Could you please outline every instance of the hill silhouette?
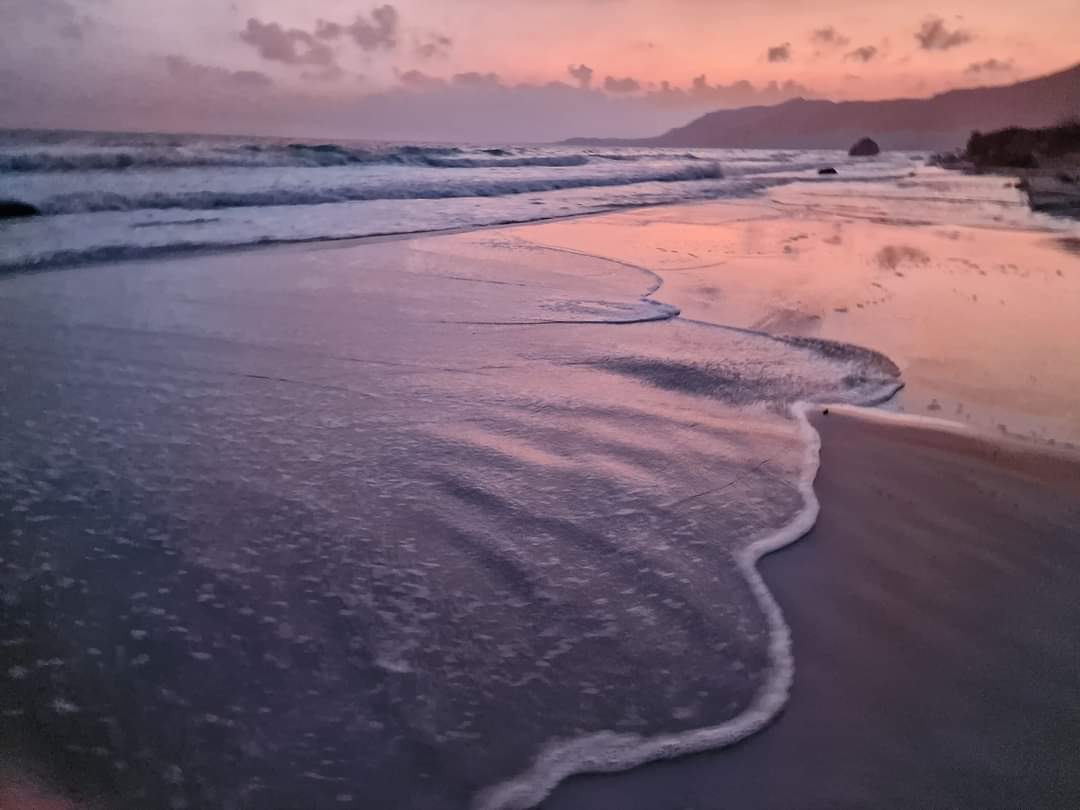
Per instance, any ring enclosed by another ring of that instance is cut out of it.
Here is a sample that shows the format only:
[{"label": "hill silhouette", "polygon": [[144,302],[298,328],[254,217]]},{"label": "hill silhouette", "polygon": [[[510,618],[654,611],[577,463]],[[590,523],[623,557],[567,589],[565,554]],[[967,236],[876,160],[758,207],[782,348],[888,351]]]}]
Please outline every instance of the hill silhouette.
[{"label": "hill silhouette", "polygon": [[566,143],[578,145],[605,145],[740,148],[847,148],[861,137],[871,136],[885,149],[946,149],[964,145],[973,130],[989,131],[1009,127],[1046,127],[1080,114],[1080,64],[1053,74],[1008,85],[952,90],[928,98],[837,102],[799,98],[772,106],[757,106],[715,111],[654,138],[622,139],[575,138]]}]

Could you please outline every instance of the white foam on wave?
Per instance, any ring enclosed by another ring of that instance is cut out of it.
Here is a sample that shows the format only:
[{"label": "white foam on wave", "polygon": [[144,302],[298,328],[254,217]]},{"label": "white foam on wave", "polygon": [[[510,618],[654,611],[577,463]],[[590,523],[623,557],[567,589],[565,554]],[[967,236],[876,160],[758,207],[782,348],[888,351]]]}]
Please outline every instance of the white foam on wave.
[{"label": "white foam on wave", "polygon": [[890,400],[903,385],[899,382],[883,386],[858,402],[796,402],[789,408],[805,447],[798,487],[803,500],[803,509],[784,527],[755,541],[739,552],[736,560],[766,618],[769,634],[768,652],[771,663],[769,678],[747,710],[725,723],[682,732],[649,737],[615,732],[598,732],[571,739],[550,741],[541,751],[526,772],[479,791],[472,804],[473,810],[525,810],[539,804],[560,783],[574,774],[625,771],[647,763],[727,747],[758,732],[775,719],[786,704],[795,675],[791,633],[779,605],[757,568],[761,558],[792,544],[812,530],[821,508],[813,487],[820,465],[821,437],[808,419],[811,411],[826,408],[848,408],[872,406]]},{"label": "white foam on wave", "polygon": [[501,150],[482,150],[473,153],[457,147],[409,146],[377,149],[352,147],[336,144],[276,144],[272,145],[210,143],[206,144],[139,146],[132,144],[125,148],[109,147],[65,149],[33,147],[15,151],[0,149],[0,174],[83,172],[216,168],[323,168],[372,165],[410,165],[437,168],[465,168],[568,167],[585,165],[591,161],[589,154],[519,154]]},{"label": "white foam on wave", "polygon": [[724,179],[723,171],[718,163],[703,163],[684,166],[659,166],[644,170],[615,173],[554,174],[546,176],[475,176],[467,178],[395,177],[383,180],[337,185],[282,187],[277,185],[240,191],[228,189],[210,190],[137,191],[125,193],[108,190],[65,192],[33,201],[45,215],[144,210],[209,210],[312,205],[381,200],[446,199],[468,197],[492,197],[593,187],[600,188],[648,183],[673,183]]}]

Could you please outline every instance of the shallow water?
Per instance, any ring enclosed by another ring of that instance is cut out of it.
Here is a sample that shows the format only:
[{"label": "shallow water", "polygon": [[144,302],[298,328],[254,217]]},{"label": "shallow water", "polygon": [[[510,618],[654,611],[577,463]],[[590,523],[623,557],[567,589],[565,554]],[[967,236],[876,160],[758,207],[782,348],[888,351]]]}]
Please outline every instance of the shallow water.
[{"label": "shallow water", "polygon": [[606,257],[649,268],[664,280],[663,295],[688,319],[781,334],[794,334],[867,346],[885,354],[901,368],[906,389],[889,406],[964,423],[996,434],[1068,447],[1080,446],[1080,367],[1073,359],[1073,347],[1080,344],[1080,257],[1070,246],[1080,234],[1078,222],[1030,211],[1022,195],[1006,177],[964,175],[926,167],[899,182],[794,183],[775,187],[754,199],[651,208],[508,230],[519,238],[551,248]]},{"label": "shallow water", "polygon": [[812,532],[795,545],[762,561],[762,572],[783,607],[792,633],[797,662],[796,678],[785,711],[767,730],[726,750],[643,767],[627,774],[570,779],[540,806],[545,810],[647,810],[724,807],[784,810],[795,808],[949,808],[1073,810],[1080,791],[1080,772],[1075,768],[1076,738],[1080,723],[1080,685],[1074,675],[1080,640],[1074,632],[1080,613],[1074,585],[1080,577],[1080,467],[1065,454],[1043,454],[916,418],[859,409],[856,417],[833,410],[813,420],[822,440],[821,465],[815,483],[822,509]]},{"label": "shallow water", "polygon": [[788,406],[797,400],[872,401],[896,389],[896,367],[873,352],[684,322],[665,304],[654,274],[622,263],[544,249],[499,231],[347,248],[287,249],[0,278],[0,347],[7,372],[0,383],[0,493],[4,746],[120,806],[509,808],[531,804],[575,768],[624,765],[752,730],[783,703],[790,673],[782,627],[748,566],[761,544],[784,539],[813,515],[807,487],[814,453]]}]

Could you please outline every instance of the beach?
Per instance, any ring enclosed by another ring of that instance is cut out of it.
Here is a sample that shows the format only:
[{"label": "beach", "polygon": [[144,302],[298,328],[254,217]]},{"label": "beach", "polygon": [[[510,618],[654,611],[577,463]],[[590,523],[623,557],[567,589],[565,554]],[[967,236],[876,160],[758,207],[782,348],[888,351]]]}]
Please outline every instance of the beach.
[{"label": "beach", "polygon": [[[579,808],[1071,807],[1077,793],[1076,576],[1080,567],[1080,376],[1072,355],[1080,340],[1080,263],[1067,228],[1025,212],[999,178],[974,178],[978,194],[932,212],[899,181],[781,185],[746,199],[667,206],[447,235],[288,246],[83,266],[2,276],[4,553],[4,750],[10,762],[90,806],[258,807]],[[611,776],[563,778],[579,771],[614,770],[721,748]]]},{"label": "beach", "polygon": [[[1080,301],[1077,255],[1067,234],[1032,229],[1041,219],[994,225],[998,212],[980,216],[940,199],[933,210],[922,189],[910,200],[902,188],[881,188],[879,194],[856,189],[857,184],[793,185],[772,189],[767,202],[752,200],[648,210],[545,226],[534,238],[543,244],[647,265],[664,279],[664,299],[679,307],[683,317],[767,332],[838,340],[879,350],[901,366],[905,387],[895,405],[911,413],[945,417],[1002,435],[1076,447],[1080,442],[1080,373],[1067,348],[1080,342],[1080,329],[1074,316]],[[972,177],[971,183],[1005,190],[1003,178]]]},{"label": "beach", "polygon": [[1075,761],[1078,729],[1075,624],[1079,611],[1074,587],[1080,567],[1080,467],[1074,457],[1048,456],[1014,445],[1005,448],[973,433],[834,412],[813,419],[823,441],[822,466],[814,485],[823,507],[815,528],[800,543],[765,560],[762,570],[792,625],[797,672],[789,706],[769,729],[732,748],[621,775],[572,779],[557,791],[544,808],[856,808],[879,807],[974,808],[1071,807],[1080,791]]}]

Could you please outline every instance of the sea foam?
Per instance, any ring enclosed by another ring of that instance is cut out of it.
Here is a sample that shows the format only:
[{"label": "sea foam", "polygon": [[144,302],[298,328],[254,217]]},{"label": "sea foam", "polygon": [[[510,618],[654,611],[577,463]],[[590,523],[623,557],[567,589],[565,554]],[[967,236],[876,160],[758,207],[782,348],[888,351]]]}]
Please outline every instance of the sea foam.
[{"label": "sea foam", "polygon": [[[576,774],[624,771],[651,762],[727,747],[760,731],[779,715],[788,699],[795,675],[795,662],[790,631],[779,605],[757,568],[760,559],[799,540],[813,528],[821,507],[812,486],[820,464],[820,437],[807,418],[809,413],[827,407],[842,407],[845,403],[823,404],[802,401],[792,405],[789,412],[797,422],[805,448],[799,485],[805,506],[790,523],[744,548],[736,558],[769,624],[769,654],[773,665],[769,678],[750,707],[726,723],[683,732],[648,737],[614,732],[599,732],[575,738],[551,741],[543,747],[528,771],[479,792],[472,803],[473,810],[526,810],[539,804],[559,783]],[[863,406],[878,404],[891,398],[900,387],[899,383],[885,387],[858,403]]]}]

